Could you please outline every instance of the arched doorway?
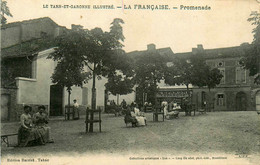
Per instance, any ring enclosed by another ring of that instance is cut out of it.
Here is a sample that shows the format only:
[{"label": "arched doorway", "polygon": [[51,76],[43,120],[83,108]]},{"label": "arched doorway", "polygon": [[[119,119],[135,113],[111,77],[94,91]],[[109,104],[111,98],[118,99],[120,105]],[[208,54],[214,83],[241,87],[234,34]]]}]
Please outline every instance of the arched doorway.
[{"label": "arched doorway", "polygon": [[259,90],[256,94],[256,110],[259,111],[260,111],[260,92]]},{"label": "arched doorway", "polygon": [[248,110],[246,109],[247,103],[247,98],[245,93],[243,92],[238,92],[236,95],[236,111],[244,111]]}]

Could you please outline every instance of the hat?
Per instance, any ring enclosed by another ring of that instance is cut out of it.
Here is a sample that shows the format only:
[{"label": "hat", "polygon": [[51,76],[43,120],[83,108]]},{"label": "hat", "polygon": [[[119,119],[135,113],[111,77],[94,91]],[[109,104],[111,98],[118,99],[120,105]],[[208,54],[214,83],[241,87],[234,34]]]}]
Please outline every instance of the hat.
[{"label": "hat", "polygon": [[24,105],[24,109],[25,109],[29,108],[31,111],[32,107],[28,105]]},{"label": "hat", "polygon": [[37,108],[40,109],[44,109],[45,110],[46,109],[44,105],[41,105]]}]

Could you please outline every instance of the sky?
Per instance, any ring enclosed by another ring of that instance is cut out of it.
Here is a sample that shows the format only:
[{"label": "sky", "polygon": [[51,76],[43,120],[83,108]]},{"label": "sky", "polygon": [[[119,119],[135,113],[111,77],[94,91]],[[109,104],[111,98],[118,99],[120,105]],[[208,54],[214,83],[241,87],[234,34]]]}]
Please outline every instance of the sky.
[{"label": "sky", "polygon": [[[124,50],[128,52],[136,50],[143,50],[147,49],[147,44],[154,43],[157,48],[171,47],[172,51],[175,53],[191,51],[192,47],[196,47],[198,44],[202,44],[205,49],[225,47],[238,46],[242,43],[247,42],[251,43],[253,39],[252,30],[254,28],[247,19],[252,11],[259,11],[260,7],[260,3],[255,0],[6,0],[13,17],[7,17],[8,23],[44,17],[49,17],[58,24],[70,28],[72,24],[79,24],[89,29],[100,27],[107,32],[114,18],[122,18],[124,21],[123,30],[125,38],[124,45]],[[50,8],[50,5],[77,5],[83,5],[114,5],[116,9],[76,9]],[[168,10],[137,10],[133,9],[135,4],[148,5],[167,5],[172,9]],[[180,10],[180,5],[187,6],[210,6],[212,10]],[[132,9],[116,8],[123,5],[131,5]],[[43,8],[43,5],[49,5],[49,8]],[[177,10],[172,8],[177,6]]]}]

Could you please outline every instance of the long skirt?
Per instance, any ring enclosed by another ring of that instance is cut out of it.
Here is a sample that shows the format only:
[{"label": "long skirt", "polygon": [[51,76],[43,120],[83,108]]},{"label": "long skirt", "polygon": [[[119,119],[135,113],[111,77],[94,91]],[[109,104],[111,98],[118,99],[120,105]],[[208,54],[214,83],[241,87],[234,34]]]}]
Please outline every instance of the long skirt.
[{"label": "long skirt", "polygon": [[45,143],[48,143],[50,140],[50,127],[46,126],[38,126],[37,128],[43,139]]},{"label": "long skirt", "polygon": [[137,124],[139,126],[145,126],[146,124],[146,117],[140,116],[136,116]]},{"label": "long skirt", "polygon": [[41,145],[45,144],[44,138],[43,137],[39,130],[40,129],[35,128],[27,129],[21,126],[18,131],[18,146],[22,147],[34,145]]}]

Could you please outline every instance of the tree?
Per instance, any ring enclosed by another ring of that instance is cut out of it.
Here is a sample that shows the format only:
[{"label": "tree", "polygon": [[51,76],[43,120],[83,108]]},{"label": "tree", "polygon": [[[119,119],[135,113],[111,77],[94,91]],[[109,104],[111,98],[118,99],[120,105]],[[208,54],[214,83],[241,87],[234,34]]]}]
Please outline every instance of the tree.
[{"label": "tree", "polygon": [[180,85],[184,84],[186,86],[189,99],[190,99],[190,94],[189,85],[192,84],[193,79],[192,76],[192,65],[191,61],[186,59],[181,58],[177,58],[171,61],[172,64],[165,70],[165,75],[164,80],[165,78],[165,83],[169,85]]},{"label": "tree", "polygon": [[56,39],[57,48],[54,49],[56,50],[47,57],[57,61],[57,65],[53,74],[51,78],[53,83],[60,85],[67,88],[68,94],[68,104],[70,107],[70,96],[72,89],[71,87],[75,85],[76,86],[82,87],[83,83],[87,81],[90,77],[90,73],[84,72],[84,57],[78,50],[79,45],[82,41],[82,36],[77,33],[78,32],[72,31],[70,31],[64,35],[61,36]]},{"label": "tree", "polygon": [[[91,109],[96,110],[96,78],[101,79],[101,76],[107,77],[115,73],[116,70],[121,67],[122,63],[119,67],[115,61],[114,57],[118,57],[125,53],[122,49],[123,45],[124,44],[120,43],[124,41],[123,30],[122,26],[120,25],[124,23],[123,19],[115,18],[111,24],[110,31],[105,33],[101,28],[95,28],[91,30],[85,29],[81,26],[75,26],[75,31],[79,34],[81,39],[77,47],[79,54],[83,55],[84,59],[84,64],[87,66],[91,73],[93,82],[92,85],[92,94]],[[90,123],[89,132],[93,132],[93,123]],[[93,115],[90,116],[91,120],[93,120]]]},{"label": "tree", "polygon": [[126,55],[124,51],[119,51],[118,49],[117,53],[111,55],[110,65],[104,72],[103,70],[103,75],[107,75],[108,81],[105,85],[107,91],[111,92],[113,95],[117,95],[117,104],[119,104],[119,95],[125,95],[131,93],[133,90],[134,85],[133,80],[133,74],[134,76],[133,68],[132,63],[133,65],[133,59]]},{"label": "tree", "polygon": [[163,79],[164,75],[164,71],[166,67],[166,59],[167,58],[162,55],[156,50],[152,51],[149,51],[142,54],[137,57],[134,66],[135,73],[134,80],[135,83],[141,91],[139,92],[146,93],[149,91],[153,94],[150,97],[150,101],[154,104],[158,103],[157,102],[156,98],[157,88],[157,83],[158,83]]},{"label": "tree", "polygon": [[208,87],[210,93],[210,89],[215,88],[220,82],[223,76],[219,70],[220,69],[214,68],[209,68],[211,67],[207,65],[203,54],[198,54],[200,55],[193,56],[191,59],[191,84],[196,85],[194,86],[202,87],[206,86]]},{"label": "tree", "polygon": [[254,38],[251,47],[246,49],[246,54],[242,60],[241,61],[241,65],[244,66],[245,69],[249,69],[249,74],[250,76],[254,76],[254,83],[256,84],[260,84],[260,13],[256,12],[252,12],[249,17],[248,20],[252,25],[257,26],[253,29],[252,33],[254,34]]},{"label": "tree", "polygon": [[[120,42],[124,40],[123,32],[121,24],[125,23],[121,20],[123,19],[115,18],[111,24],[110,31],[105,33],[101,28],[95,28],[91,30],[85,29],[78,29],[79,33],[83,36],[85,40],[83,46],[79,50],[84,53],[85,61],[84,59],[85,64],[89,69],[92,73],[93,84],[92,87],[92,103],[91,105],[92,109],[96,109],[96,90],[95,86],[96,82],[96,76],[99,80],[102,76],[106,77],[117,68],[117,65],[112,65],[114,64],[113,59],[118,54],[122,54],[122,50],[123,44]],[[91,133],[94,125],[90,125],[90,131]]]},{"label": "tree", "polygon": [[207,86],[210,93],[210,89],[215,87],[220,83],[221,79],[223,76],[217,68],[212,69],[207,65],[203,56],[203,54],[199,54],[197,55],[192,57],[188,59],[176,59],[172,61],[172,65],[168,67],[165,71],[165,83],[171,85],[179,85],[183,84],[186,86],[188,95],[190,101],[191,103],[191,98],[190,94],[189,85],[191,84],[195,86],[202,87]]},{"label": "tree", "polygon": [[106,89],[114,95],[117,95],[117,105],[119,105],[119,95],[125,95],[131,93],[133,91],[134,83],[132,81],[131,77],[124,76],[124,77],[121,75],[116,75],[112,77],[110,77],[109,76],[108,81],[105,85]]},{"label": "tree", "polygon": [[5,16],[5,15],[11,17],[13,17],[10,11],[8,5],[7,7],[7,2],[6,1],[2,1],[1,4],[1,24],[6,24],[7,20]]}]

